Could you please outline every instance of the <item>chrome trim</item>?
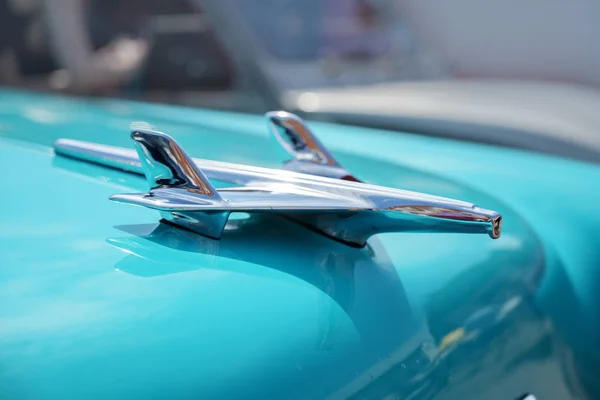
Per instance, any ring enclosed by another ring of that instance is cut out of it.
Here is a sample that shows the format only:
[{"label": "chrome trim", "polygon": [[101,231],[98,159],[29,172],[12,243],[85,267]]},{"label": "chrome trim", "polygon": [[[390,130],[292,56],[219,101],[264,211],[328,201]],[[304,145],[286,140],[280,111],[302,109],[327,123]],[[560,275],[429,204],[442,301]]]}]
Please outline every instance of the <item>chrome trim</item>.
[{"label": "chrome trim", "polygon": [[[386,232],[422,231],[433,232],[488,233],[494,240],[501,234],[501,216],[497,212],[480,208],[471,203],[414,192],[361,183],[346,172],[335,179],[327,176],[331,170],[318,170],[316,175],[190,158],[173,138],[163,133],[148,129],[134,129],[131,134],[136,151],[61,138],[53,145],[57,155],[63,155],[127,171],[145,175],[150,187],[149,193],[111,195],[111,200],[159,210],[164,220],[210,237],[219,238],[231,212],[256,212],[281,214],[310,228],[351,246],[362,247],[371,235]],[[343,169],[304,125],[299,118],[286,113],[268,114],[269,122],[296,162],[318,167]],[[243,186],[216,189],[210,184],[210,178]],[[282,129],[292,120],[295,131]],[[284,134],[292,138],[299,132],[299,139],[282,139]]]}]

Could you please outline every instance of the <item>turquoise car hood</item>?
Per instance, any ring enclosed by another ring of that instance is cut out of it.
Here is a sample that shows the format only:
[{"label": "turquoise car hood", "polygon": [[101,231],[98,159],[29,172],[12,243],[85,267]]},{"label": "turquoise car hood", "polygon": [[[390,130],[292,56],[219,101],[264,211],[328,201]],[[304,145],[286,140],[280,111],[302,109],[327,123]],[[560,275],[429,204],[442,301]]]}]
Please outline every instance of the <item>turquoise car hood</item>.
[{"label": "turquoise car hood", "polygon": [[[0,95],[0,167],[3,172],[0,236],[0,398],[367,398],[394,395],[404,398],[456,398],[477,392],[486,398],[511,399],[532,391],[540,398],[566,398],[579,388],[563,356],[575,347],[563,345],[575,328],[556,328],[553,324],[572,326],[572,318],[591,315],[598,275],[587,263],[598,255],[588,234],[595,230],[593,210],[600,196],[588,186],[600,173],[596,166],[515,151],[389,132],[326,124],[310,125],[346,168],[365,181],[469,201],[504,214],[503,236],[495,241],[484,235],[388,233],[374,236],[364,250],[344,246],[285,220],[240,214],[230,222],[220,242],[158,223],[157,212],[108,202],[110,194],[146,190],[145,181],[140,177],[70,159],[55,157],[50,144],[59,137],[130,147],[128,125],[141,119],[174,136],[192,156],[276,168],[280,165],[260,117],[118,101],[73,99],[4,91]],[[597,334],[597,320],[574,326],[589,341]],[[566,310],[557,311],[553,290],[559,287]],[[544,374],[543,383],[530,378]],[[549,186],[560,181],[563,189]]]}]

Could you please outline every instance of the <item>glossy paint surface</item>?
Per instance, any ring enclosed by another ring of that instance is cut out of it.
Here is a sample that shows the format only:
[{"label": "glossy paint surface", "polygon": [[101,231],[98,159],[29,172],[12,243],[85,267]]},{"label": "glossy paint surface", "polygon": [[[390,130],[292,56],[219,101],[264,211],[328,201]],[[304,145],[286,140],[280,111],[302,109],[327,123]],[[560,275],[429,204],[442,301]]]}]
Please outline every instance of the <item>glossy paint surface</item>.
[{"label": "glossy paint surface", "polygon": [[372,237],[365,249],[351,249],[282,219],[239,214],[229,222],[220,242],[157,223],[153,211],[123,207],[108,201],[108,195],[129,190],[145,190],[144,178],[55,156],[48,147],[58,136],[127,147],[129,122],[142,119],[174,135],[192,156],[277,168],[279,163],[260,117],[111,101],[90,102],[3,91],[0,97],[0,166],[3,172],[0,222],[0,398],[373,398],[467,398],[512,399],[531,392],[541,399],[581,397],[594,388],[586,376],[598,358],[591,345],[598,336],[597,304],[600,269],[592,266],[598,222],[592,213],[600,195],[590,182],[600,177],[599,167],[497,148],[371,130],[322,124],[311,125],[339,161],[357,177],[371,183],[464,199],[503,213],[504,235],[494,242],[484,235],[387,233]]}]

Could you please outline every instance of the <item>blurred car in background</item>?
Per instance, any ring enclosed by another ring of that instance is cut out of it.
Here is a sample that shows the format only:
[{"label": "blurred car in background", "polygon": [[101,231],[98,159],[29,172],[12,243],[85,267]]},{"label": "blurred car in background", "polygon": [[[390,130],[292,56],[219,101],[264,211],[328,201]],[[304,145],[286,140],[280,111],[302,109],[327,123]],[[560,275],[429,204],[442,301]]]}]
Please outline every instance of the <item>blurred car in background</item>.
[{"label": "blurred car in background", "polygon": [[[600,94],[597,90],[600,80],[600,52],[592,39],[598,26],[585,16],[600,11],[600,2],[578,5],[529,3],[525,5],[499,2],[489,8],[462,1],[446,2],[443,8],[416,1],[354,1],[350,0],[301,2],[278,1],[262,2],[262,8],[243,1],[230,1],[206,2],[206,8],[216,22],[215,28],[240,67],[272,99],[272,106],[295,110],[310,118],[469,140],[545,152],[596,162],[600,161],[600,136],[595,133],[599,123]],[[558,21],[564,15],[570,15],[563,27]]]},{"label": "blurred car in background", "polygon": [[[488,8],[460,0],[437,7],[426,2],[351,0],[306,1],[270,0],[256,4],[237,0],[211,1],[191,0],[136,2],[65,0],[38,1],[37,13],[31,10],[28,24],[4,14],[13,26],[15,40],[28,39],[29,45],[16,43],[24,75],[34,77],[45,71],[50,88],[86,93],[105,93],[134,98],[250,112],[264,112],[271,109],[286,108],[311,118],[489,143],[544,152],[596,162],[600,161],[600,136],[595,134],[600,118],[595,110],[599,107],[600,54],[593,40],[597,25],[589,18],[600,6],[597,2],[567,5],[560,2],[523,4],[498,2]],[[13,0],[5,4],[36,3]],[[41,49],[47,38],[45,58]],[[48,35],[42,35],[44,24],[44,20]],[[64,9],[79,11],[65,14]]]}]

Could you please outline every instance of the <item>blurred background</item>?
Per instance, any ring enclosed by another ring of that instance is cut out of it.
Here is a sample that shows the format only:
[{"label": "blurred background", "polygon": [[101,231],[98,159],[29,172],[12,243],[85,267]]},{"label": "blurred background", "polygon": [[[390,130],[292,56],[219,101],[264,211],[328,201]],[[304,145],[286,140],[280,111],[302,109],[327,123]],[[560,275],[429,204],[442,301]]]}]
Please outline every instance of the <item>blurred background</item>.
[{"label": "blurred background", "polygon": [[544,0],[483,2],[474,0],[277,0],[0,0],[0,85],[89,96],[104,96],[255,113],[281,108],[315,119],[370,126],[530,149],[596,162],[600,161],[600,112],[600,49],[599,1],[590,0]]}]

